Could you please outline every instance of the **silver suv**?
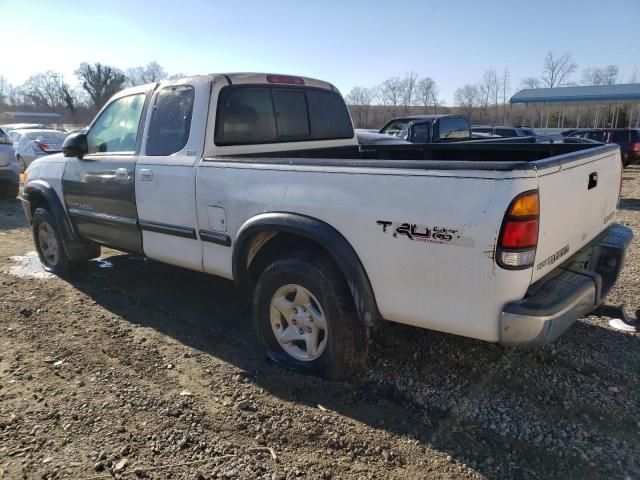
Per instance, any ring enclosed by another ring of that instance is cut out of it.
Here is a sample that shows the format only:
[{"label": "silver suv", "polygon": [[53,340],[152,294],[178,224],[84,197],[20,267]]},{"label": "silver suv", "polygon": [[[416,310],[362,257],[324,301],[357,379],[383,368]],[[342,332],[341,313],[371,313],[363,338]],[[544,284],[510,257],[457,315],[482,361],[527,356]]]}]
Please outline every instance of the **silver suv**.
[{"label": "silver suv", "polygon": [[0,198],[16,198],[19,192],[19,182],[20,178],[19,171],[12,142],[4,131],[0,128]]}]

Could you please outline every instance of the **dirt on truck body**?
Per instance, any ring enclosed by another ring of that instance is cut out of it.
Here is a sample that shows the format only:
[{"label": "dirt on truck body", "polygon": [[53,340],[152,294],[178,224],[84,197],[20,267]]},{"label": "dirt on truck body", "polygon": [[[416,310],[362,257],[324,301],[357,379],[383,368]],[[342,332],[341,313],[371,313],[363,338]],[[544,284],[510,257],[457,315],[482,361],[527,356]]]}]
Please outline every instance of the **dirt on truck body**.
[{"label": "dirt on truck body", "polygon": [[[251,326],[249,306],[237,288],[228,281],[105,249],[101,260],[66,278],[40,274],[29,228],[16,199],[0,203],[0,479],[168,478],[181,479],[289,479],[592,478],[639,478],[640,466],[640,335],[611,329],[607,317],[592,316],[582,319],[554,343],[536,350],[513,350],[476,340],[388,323],[373,333],[370,364],[351,382],[331,382],[282,369],[262,356]],[[631,315],[640,305],[640,245],[635,241],[629,249],[625,269],[607,304],[624,306]],[[617,220],[640,234],[640,167],[624,170],[624,187]]]}]

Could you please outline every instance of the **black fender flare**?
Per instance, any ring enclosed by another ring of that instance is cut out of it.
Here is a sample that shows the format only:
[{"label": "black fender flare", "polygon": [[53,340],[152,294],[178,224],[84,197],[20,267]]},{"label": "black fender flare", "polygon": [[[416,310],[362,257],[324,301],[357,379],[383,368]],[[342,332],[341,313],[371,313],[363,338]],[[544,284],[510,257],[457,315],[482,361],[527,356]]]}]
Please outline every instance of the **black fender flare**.
[{"label": "black fender flare", "polygon": [[265,231],[273,231],[299,235],[320,244],[329,252],[344,275],[353,298],[360,319],[367,326],[374,326],[381,317],[369,278],[362,263],[355,250],[345,237],[337,230],[326,222],[306,215],[284,212],[270,212],[257,215],[248,220],[239,230],[235,241],[232,261],[233,277],[239,285],[249,285],[249,273],[246,264],[246,260],[252,239],[255,234]]},{"label": "black fender flare", "polygon": [[64,247],[68,255],[72,258],[75,256],[77,247],[81,247],[85,245],[78,237],[58,195],[51,185],[42,180],[32,180],[25,185],[23,190],[22,199],[30,203],[38,202],[39,198],[43,198],[48,205],[52,214],[56,221],[58,230],[62,234]]}]

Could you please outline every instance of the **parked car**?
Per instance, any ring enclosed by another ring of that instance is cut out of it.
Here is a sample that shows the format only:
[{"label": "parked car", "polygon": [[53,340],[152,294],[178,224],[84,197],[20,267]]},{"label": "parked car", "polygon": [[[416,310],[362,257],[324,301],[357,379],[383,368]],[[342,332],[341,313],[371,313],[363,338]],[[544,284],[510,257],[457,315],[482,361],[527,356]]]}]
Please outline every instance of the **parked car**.
[{"label": "parked car", "polygon": [[5,132],[0,127],[0,198],[17,198],[19,191],[19,185],[20,177],[14,149],[11,141]]},{"label": "parked car", "polygon": [[44,129],[49,128],[44,125],[40,124],[18,123],[12,124],[6,124],[0,125],[0,129],[1,128],[7,133],[13,130],[22,129]]},{"label": "parked car", "polygon": [[[618,148],[611,145],[512,143],[442,143],[414,145],[359,145],[345,102],[332,84],[308,78],[261,73],[195,76],[125,89],[110,99],[85,133],[67,137],[61,153],[39,159],[28,168],[22,200],[41,262],[48,271],[63,274],[84,261],[98,256],[102,245],[146,256],[161,262],[227,278],[252,291],[255,330],[270,358],[294,368],[332,378],[342,378],[360,370],[366,358],[369,330],[384,319],[512,346],[538,346],[554,340],[578,318],[599,306],[617,280],[632,230],[614,223],[622,171]],[[436,139],[442,132],[468,134],[455,119],[434,129]]]},{"label": "parked car", "polygon": [[83,127],[79,128],[76,128],[65,130],[65,133],[68,135],[76,133],[86,133],[86,132],[88,129],[88,127]]},{"label": "parked car", "polygon": [[640,162],[640,129],[621,129],[611,128],[609,129],[593,129],[573,130],[567,134],[567,138],[584,138],[603,143],[614,143],[620,146],[622,162],[625,167],[631,164]]},{"label": "parked car", "polygon": [[472,138],[468,121],[465,116],[457,115],[446,115],[424,115],[401,117],[392,119],[380,129],[379,133],[396,137],[411,143],[432,143],[458,141],[468,140]]},{"label": "parked car", "polygon": [[376,131],[372,131],[363,129],[356,129],[355,131],[357,139],[359,144],[364,145],[396,144],[408,144],[411,143],[399,138],[387,135],[381,134]]},{"label": "parked car", "polygon": [[494,135],[498,137],[513,137],[536,136],[536,132],[530,127],[518,126],[504,126],[500,125],[496,126],[484,125],[472,125],[471,128],[472,133],[477,133]]},{"label": "parked car", "polygon": [[67,135],[64,133],[56,130],[42,129],[27,129],[15,131],[20,134],[15,154],[20,168],[23,172],[35,159],[61,151],[63,142]]}]

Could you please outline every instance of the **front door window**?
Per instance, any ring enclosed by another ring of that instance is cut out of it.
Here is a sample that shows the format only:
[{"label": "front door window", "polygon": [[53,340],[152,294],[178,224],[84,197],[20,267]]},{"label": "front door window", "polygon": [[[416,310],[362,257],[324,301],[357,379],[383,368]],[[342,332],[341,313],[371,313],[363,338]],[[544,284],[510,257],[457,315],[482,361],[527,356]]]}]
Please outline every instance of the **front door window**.
[{"label": "front door window", "polygon": [[106,108],[91,128],[87,135],[88,154],[97,153],[115,152],[124,153],[134,153],[136,144],[139,124],[145,100],[145,94],[137,94],[117,99]]}]

